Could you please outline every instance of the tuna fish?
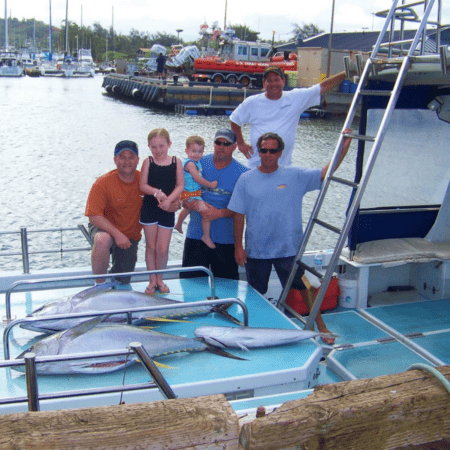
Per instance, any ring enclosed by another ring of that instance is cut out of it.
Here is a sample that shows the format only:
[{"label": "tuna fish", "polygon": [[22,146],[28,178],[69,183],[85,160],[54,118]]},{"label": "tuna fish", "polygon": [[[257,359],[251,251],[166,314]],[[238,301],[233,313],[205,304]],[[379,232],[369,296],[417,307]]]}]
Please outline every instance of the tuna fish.
[{"label": "tuna fish", "polygon": [[[109,283],[84,290],[72,296],[58,299],[49,302],[31,313],[26,317],[38,317],[43,318],[50,315],[60,315],[74,313],[81,313],[100,312],[113,310],[166,305],[180,304],[185,303],[179,301],[157,296],[153,296],[131,290],[116,290],[110,289],[118,283]],[[168,319],[175,319],[193,315],[208,314],[214,312],[218,313],[235,323],[242,325],[239,320],[228,314],[225,306],[195,306],[186,301],[186,308],[174,310],[163,310],[132,313],[133,321],[145,319],[149,321],[153,318]],[[67,329],[89,319],[87,318],[73,318],[34,322],[35,323],[22,323],[21,327],[34,331],[50,333]],[[125,323],[126,315],[114,315],[109,317],[107,321]]]},{"label": "tuna fish", "polygon": [[197,337],[201,338],[207,343],[220,348],[239,348],[246,351],[250,348],[256,348],[278,346],[288,344],[296,343],[300,341],[316,337],[325,337],[336,338],[337,336],[332,334],[306,330],[292,329],[259,328],[243,327],[203,326],[195,329],[194,333]]},{"label": "tuna fish", "polygon": [[[84,322],[69,329],[50,335],[34,344],[16,358],[23,358],[27,352],[33,352],[37,357],[54,356],[101,351],[107,351],[127,349],[131,342],[140,342],[151,358],[182,352],[210,352],[222,356],[242,360],[242,359],[206,343],[202,339],[182,337],[158,332],[131,325],[124,325],[112,323],[101,323],[106,316],[101,316]],[[42,363],[36,364],[36,372],[43,375],[58,374],[98,374],[112,372],[123,368],[136,362],[136,355],[121,356],[92,359]],[[24,367],[16,366],[15,370],[24,371]]]}]

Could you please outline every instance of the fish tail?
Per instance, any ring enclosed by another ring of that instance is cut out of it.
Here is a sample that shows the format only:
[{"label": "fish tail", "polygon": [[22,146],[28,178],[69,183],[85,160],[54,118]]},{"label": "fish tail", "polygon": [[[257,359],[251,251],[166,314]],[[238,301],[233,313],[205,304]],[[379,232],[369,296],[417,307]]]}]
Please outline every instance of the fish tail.
[{"label": "fish tail", "polygon": [[211,309],[212,312],[215,312],[219,314],[223,317],[240,326],[244,325],[241,321],[230,314],[229,314],[226,309],[232,304],[225,304],[227,305],[213,306]]},{"label": "fish tail", "polygon": [[206,342],[207,350],[207,351],[216,355],[229,358],[234,359],[245,361],[249,361],[247,359],[241,358],[231,354],[219,348],[214,346],[207,343]]}]

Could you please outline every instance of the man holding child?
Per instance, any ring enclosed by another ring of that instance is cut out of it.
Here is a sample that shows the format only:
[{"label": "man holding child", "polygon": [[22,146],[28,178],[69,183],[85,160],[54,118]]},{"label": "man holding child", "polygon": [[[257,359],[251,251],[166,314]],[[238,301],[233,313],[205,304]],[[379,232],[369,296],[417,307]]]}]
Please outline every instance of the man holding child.
[{"label": "man holding child", "polygon": [[[227,207],[235,185],[240,175],[249,169],[235,160],[232,156],[237,147],[235,133],[229,129],[223,128],[216,132],[214,140],[214,153],[207,155],[201,159],[202,173],[203,178],[208,181],[217,181],[217,188],[213,189],[206,188],[201,198],[211,206],[201,214],[192,210],[185,241],[182,267],[204,266],[211,269],[215,277],[234,279],[239,279],[238,266],[234,258],[233,214]],[[211,221],[210,237],[216,248],[209,248],[202,240],[203,233],[202,224],[202,217]],[[204,276],[204,272],[186,272],[179,275],[183,278]],[[190,208],[194,201],[182,205]]]}]

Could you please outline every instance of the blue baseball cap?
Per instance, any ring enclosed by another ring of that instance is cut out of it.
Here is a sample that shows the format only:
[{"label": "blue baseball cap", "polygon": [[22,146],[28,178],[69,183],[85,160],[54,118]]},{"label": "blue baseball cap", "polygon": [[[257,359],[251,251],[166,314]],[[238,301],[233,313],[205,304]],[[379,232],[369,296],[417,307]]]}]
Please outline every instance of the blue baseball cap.
[{"label": "blue baseball cap", "polygon": [[230,129],[224,128],[223,128],[218,131],[217,131],[215,135],[215,139],[219,138],[223,138],[225,139],[232,144],[235,144],[237,140],[235,133]]},{"label": "blue baseball cap", "polygon": [[128,150],[132,152],[137,156],[139,156],[138,147],[138,146],[135,142],[127,140],[123,140],[125,141],[121,141],[115,146],[114,155],[114,156],[118,156],[123,150]]}]

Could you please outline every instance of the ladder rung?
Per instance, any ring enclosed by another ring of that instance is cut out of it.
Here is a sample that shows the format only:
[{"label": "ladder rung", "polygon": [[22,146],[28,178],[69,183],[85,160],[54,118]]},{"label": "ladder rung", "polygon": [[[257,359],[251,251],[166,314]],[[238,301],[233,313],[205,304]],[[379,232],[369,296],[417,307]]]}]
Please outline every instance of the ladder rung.
[{"label": "ladder rung", "polygon": [[388,47],[396,45],[407,44],[411,43],[415,40],[413,39],[403,39],[405,40],[401,40],[391,41],[380,44],[380,48]]},{"label": "ladder rung", "polygon": [[392,92],[393,91],[387,90],[361,90],[360,93],[361,95],[370,96],[390,96]]},{"label": "ladder rung", "polygon": [[325,275],[320,272],[319,272],[314,268],[310,266],[309,266],[302,261],[301,260],[297,260],[296,262],[298,266],[302,267],[304,270],[308,271],[317,277],[317,278],[322,279],[324,276]]},{"label": "ladder rung", "polygon": [[327,229],[336,233],[336,234],[340,234],[341,232],[341,230],[340,229],[321,220],[316,218],[317,219],[313,219],[315,223],[316,223]]},{"label": "ladder rung", "polygon": [[331,175],[329,178],[330,180],[346,185],[351,187],[356,188],[358,187],[358,183],[357,183],[347,180]]},{"label": "ladder rung", "polygon": [[[411,7],[419,6],[425,4],[425,1],[421,0],[421,1],[414,2],[412,3],[404,4],[395,7],[395,10],[404,10],[408,8],[413,8]],[[374,14],[378,17],[386,18],[389,12],[389,10],[385,10],[381,11]]]},{"label": "ladder rung", "polygon": [[354,139],[357,139],[365,141],[371,141],[371,142],[375,141],[375,137],[364,135],[350,133],[343,136],[348,137],[350,137]]}]

